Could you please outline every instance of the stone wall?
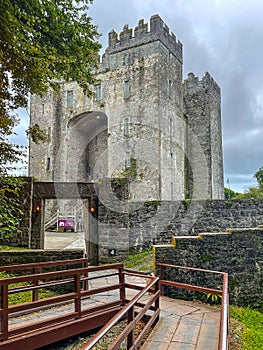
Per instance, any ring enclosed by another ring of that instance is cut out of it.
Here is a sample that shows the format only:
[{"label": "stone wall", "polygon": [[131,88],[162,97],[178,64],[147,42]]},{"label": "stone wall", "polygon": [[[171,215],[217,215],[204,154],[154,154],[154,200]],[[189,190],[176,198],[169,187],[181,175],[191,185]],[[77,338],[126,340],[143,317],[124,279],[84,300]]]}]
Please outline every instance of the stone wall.
[{"label": "stone wall", "polygon": [[[175,265],[193,267],[217,271],[227,272],[229,275],[229,281],[230,303],[243,306],[263,307],[263,276],[262,272],[263,266],[263,228],[256,228],[254,229],[234,229],[228,233],[211,233],[201,234],[197,236],[175,237],[175,246],[170,245],[156,246],[156,262],[162,262]],[[220,286],[220,282],[216,277],[207,278],[206,275],[187,272],[187,276],[180,274],[176,274],[175,270],[167,269],[165,273],[165,279],[176,280],[183,278],[185,283],[191,283],[213,288]],[[170,289],[168,292],[181,297],[189,297],[189,293],[179,292]]]},{"label": "stone wall", "polygon": [[227,228],[234,228],[243,227],[247,228],[254,227],[263,224],[263,201],[258,200],[236,201],[221,200],[209,201],[196,201],[160,202],[156,201],[141,203],[128,203],[124,202],[122,206],[114,210],[114,202],[109,199],[100,204],[98,213],[99,225],[99,247],[100,251],[99,256],[100,259],[108,258],[108,248],[113,249],[117,249],[117,256],[119,253],[123,257],[124,251],[128,252],[131,248],[137,250],[148,248],[155,244],[170,243],[173,236],[190,235],[194,233],[207,232],[215,232],[226,231]]},{"label": "stone wall", "polygon": [[0,253],[0,266],[27,264],[31,263],[44,262],[52,261],[65,260],[80,259],[84,257],[84,251],[81,249],[76,249],[72,250],[24,250],[2,251]]}]

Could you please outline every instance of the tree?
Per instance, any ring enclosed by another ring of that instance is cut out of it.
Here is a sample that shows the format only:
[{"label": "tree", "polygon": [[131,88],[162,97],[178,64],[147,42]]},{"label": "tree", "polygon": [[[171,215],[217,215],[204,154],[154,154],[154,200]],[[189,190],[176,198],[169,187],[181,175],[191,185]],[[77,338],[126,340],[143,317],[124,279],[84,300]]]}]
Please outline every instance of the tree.
[{"label": "tree", "polygon": [[236,197],[239,193],[236,192],[230,189],[225,187],[224,189],[225,199],[231,199]]},{"label": "tree", "polygon": [[259,170],[255,172],[254,177],[257,180],[259,187],[263,189],[263,167],[262,167],[258,169]]},{"label": "tree", "polygon": [[0,0],[0,78],[2,83],[0,95],[1,103],[1,115],[6,115],[10,110],[26,106],[28,93],[44,94],[49,86],[57,88],[56,79],[68,81],[72,79],[78,82],[85,92],[89,92],[89,85],[95,82],[92,72],[98,61],[98,52],[100,45],[95,39],[98,35],[96,27],[91,24],[91,20],[87,13],[88,0],[12,0]]},{"label": "tree", "polygon": [[[14,126],[18,121],[13,111],[18,108],[27,106],[29,93],[44,95],[50,87],[58,91],[60,81],[74,80],[81,86],[86,94],[91,95],[90,84],[94,84],[95,80],[93,73],[98,63],[98,53],[100,46],[97,40],[98,35],[96,26],[92,24],[87,12],[88,6],[92,1],[87,0],[0,0],[0,178],[1,182],[0,213],[9,203],[3,203],[7,189],[5,177],[11,168],[10,164],[18,161],[23,153],[23,149],[18,145],[14,145],[8,141],[8,136],[12,134]],[[42,135],[38,132],[38,137]]]}]

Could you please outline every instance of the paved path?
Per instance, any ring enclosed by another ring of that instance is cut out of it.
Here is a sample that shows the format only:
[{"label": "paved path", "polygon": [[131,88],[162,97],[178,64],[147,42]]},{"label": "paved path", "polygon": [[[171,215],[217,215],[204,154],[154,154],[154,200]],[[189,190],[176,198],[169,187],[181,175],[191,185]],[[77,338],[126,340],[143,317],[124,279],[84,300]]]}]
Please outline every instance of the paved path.
[{"label": "paved path", "polygon": [[220,310],[210,307],[198,302],[191,302],[173,299],[166,297],[161,297],[161,315],[160,320],[147,339],[146,343],[142,346],[141,350],[217,350],[218,346],[218,339],[220,319]]},{"label": "paved path", "polygon": [[46,249],[79,249],[77,248],[85,249],[85,245],[84,232],[61,232],[52,231],[48,232],[45,232],[44,247]]}]

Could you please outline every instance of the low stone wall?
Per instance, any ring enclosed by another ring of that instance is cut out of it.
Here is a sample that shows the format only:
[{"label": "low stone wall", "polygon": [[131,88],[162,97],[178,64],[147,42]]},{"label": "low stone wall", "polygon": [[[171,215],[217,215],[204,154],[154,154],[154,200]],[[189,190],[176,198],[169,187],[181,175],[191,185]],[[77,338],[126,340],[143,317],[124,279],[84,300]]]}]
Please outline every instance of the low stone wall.
[{"label": "low stone wall", "polygon": [[[99,255],[100,261],[113,261],[117,258],[122,259],[126,257],[130,249],[139,250],[151,247],[154,244],[166,244],[170,243],[173,236],[192,235],[201,232],[217,232],[224,231],[230,227],[236,228],[241,227],[255,227],[263,223],[263,200],[230,201],[225,200],[191,201],[163,202],[156,201],[141,203],[126,203],[117,211],[111,210],[112,206],[110,202],[105,204],[100,203],[98,215],[99,225]],[[115,250],[116,256],[111,258],[109,255],[109,250]]]},{"label": "low stone wall", "polygon": [[56,261],[61,260],[66,260],[79,259],[84,257],[84,251],[81,249],[76,249],[72,250],[24,250],[2,251],[0,253],[0,266],[26,264],[40,262]]},{"label": "low stone wall", "polygon": [[[257,228],[253,229],[234,229],[227,233],[205,233],[194,236],[175,237],[175,246],[170,245],[156,246],[156,262],[192,267],[225,272],[229,273],[229,283],[230,303],[242,306],[263,307],[263,228]],[[197,274],[188,272],[187,275],[178,274],[175,270],[170,269],[166,269],[165,278],[171,280],[177,280],[182,277],[186,279],[185,283],[190,283],[197,284],[213,288],[220,286],[221,281],[213,276],[207,278],[206,274]],[[181,292],[180,297],[186,297],[187,293],[183,294]],[[169,289],[170,293],[177,294],[174,290]]]}]

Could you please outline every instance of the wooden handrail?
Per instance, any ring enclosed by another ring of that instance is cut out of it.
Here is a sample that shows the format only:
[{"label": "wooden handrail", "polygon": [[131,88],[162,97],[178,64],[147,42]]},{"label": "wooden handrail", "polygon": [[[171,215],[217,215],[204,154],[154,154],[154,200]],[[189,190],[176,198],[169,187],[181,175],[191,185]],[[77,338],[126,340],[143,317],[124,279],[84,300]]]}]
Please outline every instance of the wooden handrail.
[{"label": "wooden handrail", "polygon": [[[127,346],[127,350],[131,345],[132,341],[133,348],[136,349],[134,342],[133,336],[133,332],[137,322],[143,317],[153,303],[156,302],[156,309],[154,315],[150,316],[152,317],[151,324],[158,321],[160,311],[159,306],[159,297],[160,293],[159,288],[159,278],[144,275],[143,278],[149,278],[151,281],[131,300],[95,335],[92,339],[87,342],[82,346],[81,350],[89,350],[117,323],[126,315],[128,315],[128,324],[119,336],[108,346],[108,350],[112,350],[117,349],[120,343],[128,336]],[[138,314],[136,318],[134,316],[134,307],[144,295],[148,292],[152,292],[152,287],[155,287],[155,292],[148,302],[144,307],[143,311]],[[130,272],[129,275],[133,275]]]},{"label": "wooden handrail", "polygon": [[[117,303],[115,302],[113,306],[115,308],[123,304],[125,299],[123,272],[124,269],[123,264],[114,264],[105,266],[80,268],[53,272],[39,273],[29,275],[6,278],[0,280],[0,298],[1,302],[0,307],[0,337],[3,342],[9,340],[9,335],[13,334],[13,331],[9,332],[8,321],[9,317],[20,312],[30,312],[43,307],[53,307],[63,302],[73,301],[75,306],[73,310],[64,317],[56,316],[46,323],[51,326],[60,320],[79,319],[84,315],[87,315],[87,311],[82,312],[81,305],[81,299],[85,297],[106,291],[120,289],[120,297]],[[32,302],[25,303],[16,305],[8,306],[8,295],[25,291],[38,291],[39,289],[61,285],[67,283],[72,283],[74,287],[74,292],[70,292],[62,295],[47,298],[40,300],[36,300],[37,294],[36,292]],[[104,286],[90,290],[80,288],[84,283],[97,278],[87,277],[88,273],[96,271],[104,271],[107,272],[98,277],[102,278],[112,276],[119,276],[119,283],[113,284],[109,286]],[[15,330],[15,334],[21,334],[21,336],[33,327],[29,326],[21,327]],[[20,283],[22,282],[31,282],[33,285],[17,287],[9,289],[9,285],[15,283]],[[33,329],[41,328],[43,325],[41,321],[34,324]],[[108,307],[106,303],[105,306],[98,308],[99,312]],[[49,279],[59,278],[58,277],[62,279],[45,282]],[[114,273],[107,273],[108,270],[118,270]],[[64,277],[68,277],[70,274],[71,278],[65,280]],[[112,302],[109,302],[109,309]],[[56,264],[53,262],[49,266]],[[46,281],[43,283],[38,283],[41,281]],[[36,263],[34,269],[36,272]],[[43,266],[47,264],[40,264]]]}]

